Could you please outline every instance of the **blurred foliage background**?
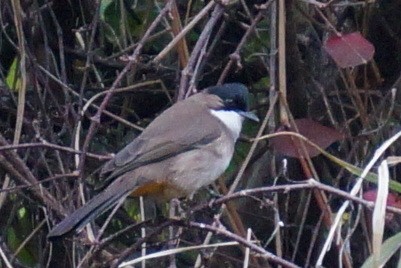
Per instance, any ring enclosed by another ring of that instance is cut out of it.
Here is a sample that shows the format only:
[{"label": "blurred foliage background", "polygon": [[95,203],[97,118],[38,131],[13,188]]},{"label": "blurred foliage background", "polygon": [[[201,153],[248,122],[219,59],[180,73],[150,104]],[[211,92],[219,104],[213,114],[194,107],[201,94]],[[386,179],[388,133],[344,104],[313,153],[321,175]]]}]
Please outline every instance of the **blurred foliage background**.
[{"label": "blurred foliage background", "polygon": [[[251,189],[274,185],[290,185],[313,178],[348,193],[357,177],[321,155],[293,157],[285,156],[267,140],[261,140],[253,149],[250,137],[274,132],[278,129],[293,129],[297,119],[310,119],[305,128],[315,131],[317,138],[342,133],[342,139],[333,138],[327,151],[350,164],[363,168],[378,146],[398,130],[400,125],[401,49],[401,2],[397,0],[350,1],[274,0],[203,1],[112,0],[94,1],[68,0],[2,0],[0,4],[0,179],[3,190],[0,194],[0,231],[1,267],[67,267],[112,266],[126,259],[140,256],[142,242],[146,240],[147,253],[204,243],[207,231],[186,226],[167,228],[166,219],[155,220],[155,214],[168,214],[167,207],[159,208],[146,218],[146,224],[136,224],[141,221],[138,200],[128,200],[112,219],[104,234],[94,242],[89,240],[86,232],[51,243],[46,238],[49,229],[82,203],[82,196],[90,197],[95,193],[98,183],[96,173],[101,164],[135,137],[155,117],[174,102],[208,86],[228,82],[241,82],[248,86],[252,94],[252,107],[264,122],[259,125],[246,124],[234,158],[228,170],[211,189],[222,197],[231,194],[230,190]],[[197,210],[187,220],[222,226],[237,236],[245,237],[248,227],[252,232],[251,240],[261,248],[301,267],[313,267],[316,263],[336,211],[347,198],[308,188],[285,192],[266,191],[249,198],[238,198],[228,203],[223,213],[218,205]],[[332,246],[325,256],[323,264],[327,267],[360,267],[372,253],[370,211],[356,202],[349,208],[338,236],[340,243]],[[243,267],[245,250],[240,246],[191,251],[148,261],[147,266],[175,267]],[[375,47],[375,58],[365,64],[348,68],[339,68],[324,50],[323,45],[331,35],[359,32]],[[186,211],[217,197],[205,189],[181,204]],[[252,267],[275,267],[275,262],[252,253],[248,265]],[[396,213],[386,224],[385,237],[390,237],[400,230]],[[213,234],[211,243],[236,240],[221,234]],[[390,168],[391,178],[397,182],[399,167]],[[399,143],[395,143],[387,154],[396,155],[400,150]],[[113,238],[114,233],[130,225],[130,229]],[[334,131],[319,132],[321,124]],[[364,189],[375,189],[375,184],[365,183]],[[107,216],[96,221],[100,228]],[[100,108],[103,112],[100,118],[95,117]],[[398,263],[395,255],[389,265]],[[146,234],[141,233],[141,227],[146,228]]]}]

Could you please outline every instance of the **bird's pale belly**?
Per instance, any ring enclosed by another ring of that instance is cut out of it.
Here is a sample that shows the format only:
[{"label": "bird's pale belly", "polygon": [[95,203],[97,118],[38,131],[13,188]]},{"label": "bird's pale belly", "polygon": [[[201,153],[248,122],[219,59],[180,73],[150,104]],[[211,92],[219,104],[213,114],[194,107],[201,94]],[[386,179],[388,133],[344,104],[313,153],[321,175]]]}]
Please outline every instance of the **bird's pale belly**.
[{"label": "bird's pale belly", "polygon": [[[227,168],[231,160],[234,149],[234,145],[229,143],[222,144],[218,143],[209,150],[201,149],[203,150],[195,150],[184,153],[171,167],[171,171],[173,171],[171,179],[172,184],[176,186],[183,195],[190,195],[202,187],[210,184],[216,180]],[[170,195],[175,195],[174,190]],[[181,164],[185,163],[185,165]]]}]

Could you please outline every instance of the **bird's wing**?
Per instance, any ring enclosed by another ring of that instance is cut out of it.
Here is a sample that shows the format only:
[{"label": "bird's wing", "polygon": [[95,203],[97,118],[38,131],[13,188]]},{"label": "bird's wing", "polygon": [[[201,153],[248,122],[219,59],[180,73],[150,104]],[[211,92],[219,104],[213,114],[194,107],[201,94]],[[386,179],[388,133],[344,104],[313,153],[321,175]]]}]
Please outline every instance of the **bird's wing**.
[{"label": "bird's wing", "polygon": [[115,158],[106,163],[102,170],[102,174],[109,174],[106,180],[110,180],[138,167],[159,161],[201,146],[209,143],[220,136],[221,123],[208,112],[206,106],[194,105],[188,101],[184,101],[176,104],[176,110],[192,111],[187,114],[181,114],[177,118],[175,113],[171,113],[170,109],[167,110],[158,117],[145,129],[143,133],[118,153],[116,154]]}]

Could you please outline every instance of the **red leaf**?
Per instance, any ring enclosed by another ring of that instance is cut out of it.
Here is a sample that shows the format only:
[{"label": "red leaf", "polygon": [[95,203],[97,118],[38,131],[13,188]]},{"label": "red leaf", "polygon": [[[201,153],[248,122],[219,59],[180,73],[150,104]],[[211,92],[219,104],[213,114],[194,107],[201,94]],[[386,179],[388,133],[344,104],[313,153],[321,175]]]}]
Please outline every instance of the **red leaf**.
[{"label": "red leaf", "polygon": [[[334,142],[343,139],[344,135],[338,131],[332,128],[326,127],[310,119],[296,119],[295,123],[299,131],[299,133],[320,147],[325,149],[329,146]],[[299,158],[303,155],[303,151],[299,139],[293,136],[287,135],[278,136],[271,139],[271,146],[279,153],[290,157],[294,157]],[[321,153],[318,150],[304,142],[307,154],[311,157],[317,156]],[[296,131],[292,126],[290,129],[284,127],[280,127],[276,132],[285,131]]]},{"label": "red leaf", "polygon": [[[392,193],[389,193],[387,199],[387,206],[398,207],[396,208],[401,208],[401,201],[400,197]],[[363,195],[363,199],[366,199],[364,200],[375,202],[377,197],[377,190],[368,190],[370,191],[366,191]]]},{"label": "red leaf", "polygon": [[341,68],[354,67],[361,64],[365,64],[372,59],[375,51],[374,46],[367,40],[358,32],[347,34],[340,36],[333,36],[328,38],[324,45],[324,48],[326,51]]}]

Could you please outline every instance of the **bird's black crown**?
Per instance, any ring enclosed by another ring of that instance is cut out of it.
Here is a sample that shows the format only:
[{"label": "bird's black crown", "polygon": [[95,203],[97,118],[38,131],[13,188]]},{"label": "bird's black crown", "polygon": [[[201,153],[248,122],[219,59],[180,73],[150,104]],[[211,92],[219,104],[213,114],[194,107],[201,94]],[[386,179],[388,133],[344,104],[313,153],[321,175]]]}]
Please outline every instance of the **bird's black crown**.
[{"label": "bird's black crown", "polygon": [[228,83],[223,85],[213,86],[205,89],[208,94],[214,94],[218,96],[223,100],[224,104],[224,110],[228,110],[241,111],[247,112],[249,110],[248,95],[249,95],[248,88],[244,85],[240,83]]}]

